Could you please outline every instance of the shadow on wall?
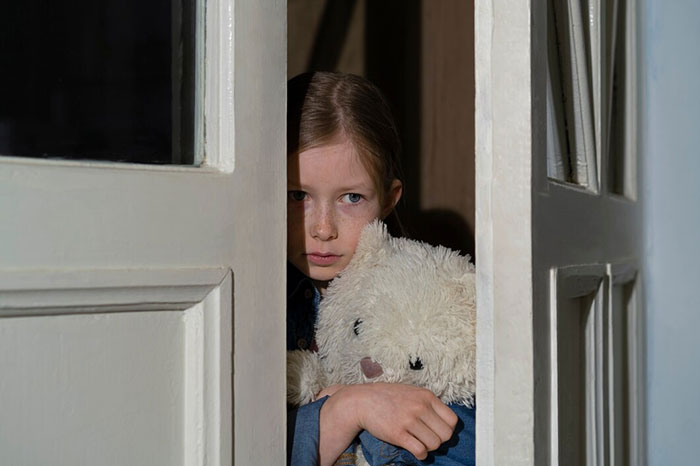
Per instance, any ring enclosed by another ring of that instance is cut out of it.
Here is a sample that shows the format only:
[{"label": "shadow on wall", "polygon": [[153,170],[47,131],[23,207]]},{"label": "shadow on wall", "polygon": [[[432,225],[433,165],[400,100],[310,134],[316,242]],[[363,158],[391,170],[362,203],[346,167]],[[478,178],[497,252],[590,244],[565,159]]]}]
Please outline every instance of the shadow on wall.
[{"label": "shadow on wall", "polygon": [[[402,140],[402,162],[404,174],[404,197],[397,208],[404,235],[436,245],[440,244],[474,256],[474,212],[467,213],[447,208],[423,208],[426,197],[423,192],[425,177],[426,154],[421,154],[425,128],[421,117],[424,113],[421,100],[424,92],[422,53],[423,2],[419,0],[385,0],[381,1],[351,0],[343,1],[321,0],[289,0],[289,53],[290,70],[293,74],[313,70],[335,70],[362,74],[382,90],[392,105]],[[473,164],[473,142],[463,155],[465,162]],[[431,185],[441,184],[439,170],[429,176],[438,177]],[[455,187],[455,196],[463,196],[464,186]],[[444,163],[442,157],[431,157],[430,163]],[[391,233],[396,234],[402,230],[390,224]],[[444,102],[443,106],[453,105],[453,102]],[[430,136],[434,138],[438,132],[434,131]]]},{"label": "shadow on wall", "polygon": [[406,235],[433,245],[441,245],[459,251],[463,254],[469,254],[474,261],[475,240],[470,228],[463,216],[451,210],[434,209],[416,211],[406,222]]}]

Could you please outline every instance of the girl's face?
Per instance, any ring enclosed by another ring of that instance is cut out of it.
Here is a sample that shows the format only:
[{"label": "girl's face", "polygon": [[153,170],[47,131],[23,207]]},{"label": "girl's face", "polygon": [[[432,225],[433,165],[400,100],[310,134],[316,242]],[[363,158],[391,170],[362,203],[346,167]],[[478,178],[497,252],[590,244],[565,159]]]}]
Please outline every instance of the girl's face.
[{"label": "girl's face", "polygon": [[348,265],[355,251],[363,227],[373,220],[388,214],[400,197],[401,186],[397,179],[387,201],[388,211],[383,211],[373,180],[361,162],[352,145],[344,138],[337,142],[310,149],[288,158],[288,260],[322,288]]}]

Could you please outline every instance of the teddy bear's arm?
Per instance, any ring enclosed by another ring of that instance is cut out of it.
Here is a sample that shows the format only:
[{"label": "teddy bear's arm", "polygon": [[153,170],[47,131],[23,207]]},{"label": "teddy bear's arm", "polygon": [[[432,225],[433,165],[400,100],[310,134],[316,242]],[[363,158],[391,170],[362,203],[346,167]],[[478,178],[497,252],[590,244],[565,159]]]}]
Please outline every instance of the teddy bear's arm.
[{"label": "teddy bear's arm", "polygon": [[325,374],[318,354],[310,351],[301,350],[287,351],[287,399],[288,403],[297,406],[306,404],[314,400],[317,393],[327,386]]}]

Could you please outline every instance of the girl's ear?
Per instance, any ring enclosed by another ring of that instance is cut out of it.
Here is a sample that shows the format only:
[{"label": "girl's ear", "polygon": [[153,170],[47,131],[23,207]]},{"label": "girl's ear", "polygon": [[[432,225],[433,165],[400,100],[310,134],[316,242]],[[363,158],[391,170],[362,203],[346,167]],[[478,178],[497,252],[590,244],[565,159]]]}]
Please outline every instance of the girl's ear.
[{"label": "girl's ear", "polygon": [[400,199],[402,194],[402,182],[395,178],[392,182],[385,200],[385,204],[384,208],[382,212],[382,219],[385,219],[392,211]]}]

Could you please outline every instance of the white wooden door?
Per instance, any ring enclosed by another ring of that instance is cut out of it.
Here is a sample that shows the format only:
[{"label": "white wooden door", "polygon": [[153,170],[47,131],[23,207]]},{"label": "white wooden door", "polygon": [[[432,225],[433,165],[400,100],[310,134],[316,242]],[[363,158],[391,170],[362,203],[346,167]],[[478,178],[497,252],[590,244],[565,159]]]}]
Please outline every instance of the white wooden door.
[{"label": "white wooden door", "polygon": [[478,0],[476,4],[476,130],[477,174],[476,246],[478,302],[477,461],[479,465],[644,465],[643,418],[641,263],[641,214],[637,200],[635,48],[635,0],[536,0],[529,2]]},{"label": "white wooden door", "polygon": [[0,157],[0,464],[18,466],[41,465],[218,465],[285,464],[284,345],[286,21],[286,2],[262,1],[207,0],[197,4],[199,44],[197,100],[201,166],[150,166],[130,164],[36,160],[4,154]]}]

